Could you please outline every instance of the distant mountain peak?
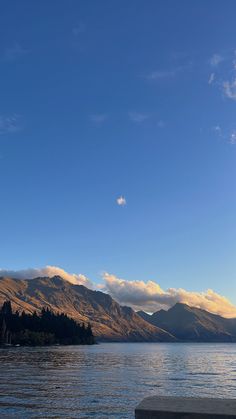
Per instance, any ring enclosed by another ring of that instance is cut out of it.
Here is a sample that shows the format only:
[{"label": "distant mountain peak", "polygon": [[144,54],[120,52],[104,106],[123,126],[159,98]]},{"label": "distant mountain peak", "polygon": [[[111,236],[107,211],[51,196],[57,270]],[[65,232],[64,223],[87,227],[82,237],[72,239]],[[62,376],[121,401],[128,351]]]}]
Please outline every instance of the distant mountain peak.
[{"label": "distant mountain peak", "polygon": [[199,308],[191,307],[189,305],[181,303],[177,303],[167,311],[163,310],[158,311],[149,316],[145,313],[139,311],[139,315],[151,324],[166,330],[180,340],[190,341],[229,342],[236,341],[236,319],[227,319],[217,315],[208,312]]}]

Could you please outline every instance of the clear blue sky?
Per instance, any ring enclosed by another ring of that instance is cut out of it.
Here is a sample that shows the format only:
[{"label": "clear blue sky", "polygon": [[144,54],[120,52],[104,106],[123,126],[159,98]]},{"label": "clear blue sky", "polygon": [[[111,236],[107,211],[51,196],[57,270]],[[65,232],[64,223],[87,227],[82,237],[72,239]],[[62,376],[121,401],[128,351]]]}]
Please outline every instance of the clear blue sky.
[{"label": "clear blue sky", "polygon": [[[12,269],[50,265],[60,266],[70,272],[81,272],[96,281],[103,270],[127,279],[156,280],[163,288],[178,287],[200,291],[209,287],[225,295],[236,303],[236,74],[235,66],[236,32],[236,4],[234,0],[223,1],[203,0],[195,1],[141,0],[57,1],[5,0],[1,2],[0,25],[0,267]],[[120,207],[115,200],[122,195],[126,200],[126,205]]]}]

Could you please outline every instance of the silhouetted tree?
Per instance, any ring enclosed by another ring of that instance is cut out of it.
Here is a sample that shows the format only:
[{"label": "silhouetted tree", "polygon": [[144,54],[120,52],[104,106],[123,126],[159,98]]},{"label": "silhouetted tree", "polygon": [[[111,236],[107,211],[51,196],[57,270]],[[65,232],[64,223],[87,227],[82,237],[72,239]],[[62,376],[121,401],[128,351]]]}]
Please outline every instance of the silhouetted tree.
[{"label": "silhouetted tree", "polygon": [[87,327],[83,324],[81,325],[63,313],[54,313],[47,307],[42,309],[41,313],[26,314],[24,311],[20,314],[18,311],[14,313],[12,311],[11,302],[5,301],[0,311],[0,344],[9,344],[12,340],[12,344],[29,345],[72,344],[94,344],[94,338],[90,323]]}]

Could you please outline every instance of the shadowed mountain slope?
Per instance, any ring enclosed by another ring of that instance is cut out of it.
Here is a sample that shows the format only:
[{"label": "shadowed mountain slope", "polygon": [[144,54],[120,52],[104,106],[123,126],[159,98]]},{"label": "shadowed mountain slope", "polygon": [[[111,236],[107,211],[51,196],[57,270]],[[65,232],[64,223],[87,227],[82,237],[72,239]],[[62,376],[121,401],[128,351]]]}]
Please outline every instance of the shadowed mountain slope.
[{"label": "shadowed mountain slope", "polygon": [[167,311],[163,310],[158,311],[150,315],[142,311],[138,312],[141,318],[153,325],[162,328],[175,336],[178,340],[191,341],[214,342],[236,342],[236,319],[227,319],[198,308],[191,307],[185,304],[178,303]]},{"label": "shadowed mountain slope", "polygon": [[48,307],[55,312],[64,312],[70,317],[80,322],[91,323],[93,332],[100,340],[119,341],[174,341],[175,339],[171,334],[145,321],[130,308],[121,306],[108,295],[102,292],[91,290],[81,285],[74,285],[58,276],[51,278],[38,278],[27,280],[23,280],[8,278],[0,278],[0,306],[5,300],[10,300],[14,310],[24,311],[29,313],[38,312],[44,307]]}]

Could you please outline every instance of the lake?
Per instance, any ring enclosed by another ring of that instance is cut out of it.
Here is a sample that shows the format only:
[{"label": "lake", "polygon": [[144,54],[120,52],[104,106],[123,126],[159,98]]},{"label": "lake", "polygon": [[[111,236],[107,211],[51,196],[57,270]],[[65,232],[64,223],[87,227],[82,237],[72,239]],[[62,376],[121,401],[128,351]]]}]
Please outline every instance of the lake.
[{"label": "lake", "polygon": [[134,407],[146,396],[155,395],[202,396],[230,398],[236,398],[236,344],[232,344],[142,343],[104,343],[93,346],[45,347],[29,348],[0,348],[0,418],[7,418],[115,418],[134,418]]}]

